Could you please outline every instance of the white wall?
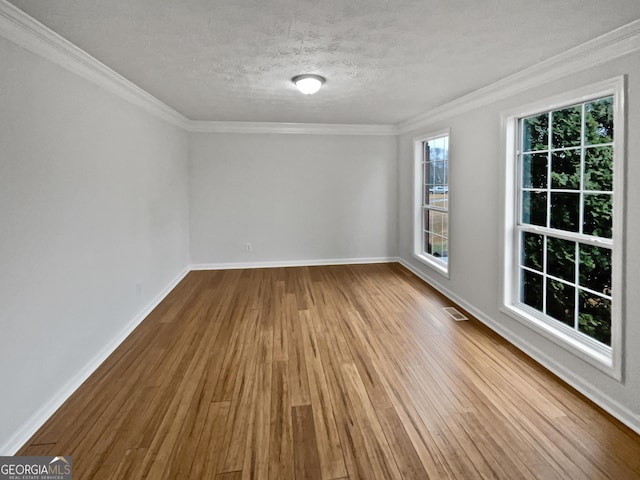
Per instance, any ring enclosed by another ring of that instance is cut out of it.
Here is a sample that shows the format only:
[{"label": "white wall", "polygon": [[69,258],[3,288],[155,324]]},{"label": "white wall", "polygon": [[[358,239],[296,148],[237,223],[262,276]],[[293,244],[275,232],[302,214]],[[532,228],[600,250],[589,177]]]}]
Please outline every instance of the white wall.
[{"label": "white wall", "polygon": [[[122,331],[188,264],[187,134],[88,82],[0,38],[0,380],[0,453],[7,454],[28,430],[56,396],[60,394]],[[136,295],[136,281],[142,281],[142,294]]]},{"label": "white wall", "polygon": [[[273,134],[200,134],[190,135],[190,231],[192,264],[216,264],[311,261],[341,259],[363,259],[395,256],[396,238],[396,209],[397,189],[396,136],[372,136]],[[246,243],[252,243],[252,252],[244,251]]]},{"label": "white wall", "polygon": [[[410,266],[432,282],[452,294],[508,338],[635,428],[640,432],[640,351],[637,347],[640,343],[640,296],[636,294],[640,289],[640,173],[640,91],[640,58],[635,54],[525,92],[491,105],[451,118],[403,135],[399,139],[399,254]],[[626,344],[625,381],[620,383],[557,346],[499,311],[500,254],[500,224],[502,213],[500,193],[503,188],[500,115],[502,111],[622,74],[628,74],[628,108],[627,207],[625,212],[627,249],[626,306]],[[450,126],[451,211],[450,218],[450,280],[446,279],[414,259],[412,255],[412,235],[413,137]]]}]

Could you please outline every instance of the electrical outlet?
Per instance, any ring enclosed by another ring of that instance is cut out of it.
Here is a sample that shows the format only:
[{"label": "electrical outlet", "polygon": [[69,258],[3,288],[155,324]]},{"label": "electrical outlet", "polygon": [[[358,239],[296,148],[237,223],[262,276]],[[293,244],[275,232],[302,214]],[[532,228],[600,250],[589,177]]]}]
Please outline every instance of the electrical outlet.
[{"label": "electrical outlet", "polygon": [[136,295],[139,296],[141,295],[142,291],[142,282],[140,281],[139,280],[136,284]]},{"label": "electrical outlet", "polygon": [[246,243],[245,247],[245,251],[247,252],[251,252],[252,250],[252,244],[250,243]]}]

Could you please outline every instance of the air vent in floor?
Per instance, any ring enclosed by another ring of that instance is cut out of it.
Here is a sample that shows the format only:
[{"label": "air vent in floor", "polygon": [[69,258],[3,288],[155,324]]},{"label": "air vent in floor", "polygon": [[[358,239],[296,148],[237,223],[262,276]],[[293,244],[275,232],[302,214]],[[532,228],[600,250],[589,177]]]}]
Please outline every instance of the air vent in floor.
[{"label": "air vent in floor", "polygon": [[456,321],[464,321],[469,319],[465,316],[454,307],[444,307],[443,309],[450,317]]}]

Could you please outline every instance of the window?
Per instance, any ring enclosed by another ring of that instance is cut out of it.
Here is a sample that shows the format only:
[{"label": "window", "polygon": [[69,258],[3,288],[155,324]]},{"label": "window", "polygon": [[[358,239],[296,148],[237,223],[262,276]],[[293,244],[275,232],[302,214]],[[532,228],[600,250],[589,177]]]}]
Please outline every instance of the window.
[{"label": "window", "polygon": [[449,244],[449,131],[443,131],[431,135],[415,139],[415,206],[414,231],[414,256],[443,274],[448,276]]},{"label": "window", "polygon": [[623,79],[616,79],[559,100],[537,105],[507,118],[507,195],[505,199],[506,220],[505,305],[507,311],[614,376],[620,378],[621,288],[621,222],[619,205],[622,198],[623,146],[622,107]]}]

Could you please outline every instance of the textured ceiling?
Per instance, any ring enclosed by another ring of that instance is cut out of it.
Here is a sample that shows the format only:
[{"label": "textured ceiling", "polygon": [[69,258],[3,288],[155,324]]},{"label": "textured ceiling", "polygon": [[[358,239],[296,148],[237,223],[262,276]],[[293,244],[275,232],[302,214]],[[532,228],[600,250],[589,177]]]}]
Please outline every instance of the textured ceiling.
[{"label": "textured ceiling", "polygon": [[[381,124],[398,123],[639,18],[640,0],[628,0],[354,0],[11,0],[14,4],[159,99],[193,120],[255,121]],[[314,73],[327,77],[327,84],[318,94],[308,97],[297,92],[289,79],[300,73]]]}]

